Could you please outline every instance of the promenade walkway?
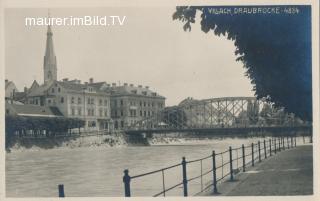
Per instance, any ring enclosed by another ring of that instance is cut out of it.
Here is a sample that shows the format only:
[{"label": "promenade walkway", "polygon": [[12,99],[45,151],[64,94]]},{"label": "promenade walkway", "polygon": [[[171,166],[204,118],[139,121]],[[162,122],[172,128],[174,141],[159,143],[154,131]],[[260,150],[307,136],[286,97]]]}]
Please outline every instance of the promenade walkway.
[{"label": "promenade walkway", "polygon": [[[235,181],[231,182],[227,181],[218,186],[218,190],[219,194],[213,196],[219,196],[223,195],[232,196],[255,196],[278,195],[309,195],[313,194],[313,169],[312,146],[311,144],[307,145],[299,146],[298,147],[277,153],[277,155],[269,158],[259,163],[257,163],[255,167],[247,169],[246,172],[235,175]],[[213,192],[208,194],[212,196]]]}]

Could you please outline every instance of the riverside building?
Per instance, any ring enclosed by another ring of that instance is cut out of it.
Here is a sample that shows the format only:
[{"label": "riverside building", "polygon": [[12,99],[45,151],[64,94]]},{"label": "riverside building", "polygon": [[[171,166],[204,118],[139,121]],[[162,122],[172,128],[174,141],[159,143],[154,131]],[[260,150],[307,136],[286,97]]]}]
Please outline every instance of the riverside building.
[{"label": "riverside building", "polygon": [[110,104],[110,95],[109,93],[87,83],[82,84],[80,80],[68,80],[67,78],[60,81],[57,80],[57,61],[53,46],[52,31],[48,25],[46,48],[44,59],[44,84],[40,85],[34,84],[30,88],[26,96],[26,103],[29,104],[41,106],[54,107],[58,108],[64,117],[77,118],[81,119],[85,121],[85,130],[92,130],[111,129]]},{"label": "riverside building", "polygon": [[111,117],[114,122],[114,129],[122,129],[133,125],[139,121],[150,117],[161,110],[165,108],[165,99],[166,98],[151,90],[150,90],[148,86],[143,87],[142,85],[135,86],[132,84],[123,83],[125,84],[117,86],[114,82],[107,90],[111,93]]},{"label": "riverside building", "polygon": [[54,51],[53,40],[53,34],[50,26],[48,26],[45,52],[43,70],[44,83],[40,85],[35,80],[30,88],[24,88],[25,91],[14,94],[17,90],[14,85],[10,86],[6,87],[7,98],[15,99],[23,104],[41,107],[47,107],[59,110],[64,117],[81,119],[85,121],[85,130],[104,130],[123,129],[143,119],[151,116],[165,107],[165,97],[160,95],[146,87],[125,84],[121,86],[114,84],[110,85],[105,82],[94,82],[93,78],[89,78],[89,82],[82,83],[78,79],[70,80],[66,78],[60,81],[57,78],[57,59]]}]

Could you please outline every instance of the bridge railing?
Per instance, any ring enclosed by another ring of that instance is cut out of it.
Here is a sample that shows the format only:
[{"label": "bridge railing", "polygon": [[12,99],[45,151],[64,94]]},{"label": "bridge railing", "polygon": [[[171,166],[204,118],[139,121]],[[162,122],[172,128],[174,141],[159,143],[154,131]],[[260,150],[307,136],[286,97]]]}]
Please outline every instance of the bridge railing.
[{"label": "bridge railing", "polygon": [[[256,163],[260,163],[264,159],[270,157],[283,150],[295,147],[297,143],[296,136],[288,136],[286,137],[283,136],[279,137],[275,137],[269,138],[247,145],[242,144],[242,146],[235,148],[230,147],[226,150],[217,153],[213,150],[211,154],[198,159],[187,161],[185,157],[183,157],[181,162],[164,168],[133,176],[129,176],[129,169],[124,170],[124,174],[123,178],[125,197],[132,197],[131,188],[131,181],[146,176],[161,173],[161,178],[162,188],[160,191],[153,195],[153,197],[164,196],[170,191],[182,187],[183,191],[182,195],[187,197],[190,193],[188,183],[196,180],[200,181],[198,186],[201,188],[192,195],[199,195],[204,192],[210,190],[214,193],[218,193],[218,184],[228,179],[228,176],[230,181],[234,181],[235,175],[242,171],[244,173],[249,166],[255,166]],[[169,169],[181,167],[182,179],[169,187],[166,186],[165,174]],[[189,178],[188,175],[187,168],[192,164],[196,164],[197,162],[200,166],[198,175]],[[203,165],[206,160],[211,165],[205,169]],[[204,177],[208,176],[210,176],[210,182],[204,182]]]}]

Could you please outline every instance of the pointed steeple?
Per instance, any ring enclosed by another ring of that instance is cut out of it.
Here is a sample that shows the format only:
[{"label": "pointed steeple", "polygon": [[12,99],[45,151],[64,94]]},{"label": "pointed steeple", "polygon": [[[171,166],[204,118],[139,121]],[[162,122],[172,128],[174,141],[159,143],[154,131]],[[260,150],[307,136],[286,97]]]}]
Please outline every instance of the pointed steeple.
[{"label": "pointed steeple", "polygon": [[53,35],[50,24],[49,26],[48,24],[47,32],[47,36],[45,53],[44,60],[44,82],[46,83],[49,81],[57,80],[57,71],[56,56],[54,52],[53,39],[52,40]]}]

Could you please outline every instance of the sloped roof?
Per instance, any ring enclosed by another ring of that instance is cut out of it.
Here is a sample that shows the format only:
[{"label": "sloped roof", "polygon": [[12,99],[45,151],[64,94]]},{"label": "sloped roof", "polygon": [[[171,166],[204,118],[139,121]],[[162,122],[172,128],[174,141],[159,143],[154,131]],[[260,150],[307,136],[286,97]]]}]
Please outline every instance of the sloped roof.
[{"label": "sloped roof", "polygon": [[83,91],[84,88],[86,88],[86,85],[82,84],[79,84],[68,82],[57,81],[58,84],[62,87],[67,90],[78,91]]},{"label": "sloped roof", "polygon": [[200,101],[201,100],[194,99],[190,97],[187,98],[181,101],[178,105],[179,106],[183,106],[199,103]]},{"label": "sloped roof", "polygon": [[33,105],[22,105],[10,104],[6,103],[6,107],[10,107],[16,114],[16,115],[23,116],[33,116],[54,117],[62,117],[63,115],[57,107],[49,107]]},{"label": "sloped roof", "polygon": [[45,95],[46,91],[50,88],[53,82],[48,82],[34,89],[29,92],[28,96],[40,96]]},{"label": "sloped roof", "polygon": [[99,89],[105,84],[107,83],[105,82],[96,82],[94,83],[89,83],[88,85],[93,87],[97,89]]},{"label": "sloped roof", "polygon": [[109,89],[108,89],[111,93],[113,95],[133,95],[146,96],[151,97],[164,98],[166,97],[162,96],[155,92],[149,89],[141,87],[137,87],[128,85],[129,86],[121,86],[113,87]]},{"label": "sloped roof", "polygon": [[16,92],[14,95],[14,100],[20,100],[26,97],[27,93],[25,92]]},{"label": "sloped roof", "polygon": [[[95,93],[102,94],[100,93],[104,94],[108,93],[108,92],[104,90],[99,90],[101,89],[97,87],[92,85],[86,84],[88,85],[84,84],[74,83],[69,82],[65,82],[57,81],[58,84],[65,89],[68,90],[80,92],[84,91],[83,90],[88,88],[88,86],[92,87],[97,92]],[[102,87],[102,84],[101,85]]]},{"label": "sloped roof", "polygon": [[34,80],[29,90],[32,90],[39,87],[40,86],[36,80]]}]

